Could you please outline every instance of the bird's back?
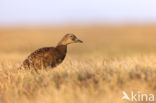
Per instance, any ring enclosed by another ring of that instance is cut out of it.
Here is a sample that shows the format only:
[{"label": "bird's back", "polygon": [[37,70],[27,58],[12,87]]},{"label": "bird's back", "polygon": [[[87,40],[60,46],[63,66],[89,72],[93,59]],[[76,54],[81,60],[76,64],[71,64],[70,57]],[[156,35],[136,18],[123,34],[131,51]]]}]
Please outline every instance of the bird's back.
[{"label": "bird's back", "polygon": [[63,61],[66,54],[67,53],[62,53],[57,50],[57,48],[53,47],[43,47],[45,48],[41,48],[35,51],[29,55],[27,59],[23,62],[23,66],[24,68],[28,68],[31,69],[29,68],[40,69],[50,67],[54,67],[59,64]]}]

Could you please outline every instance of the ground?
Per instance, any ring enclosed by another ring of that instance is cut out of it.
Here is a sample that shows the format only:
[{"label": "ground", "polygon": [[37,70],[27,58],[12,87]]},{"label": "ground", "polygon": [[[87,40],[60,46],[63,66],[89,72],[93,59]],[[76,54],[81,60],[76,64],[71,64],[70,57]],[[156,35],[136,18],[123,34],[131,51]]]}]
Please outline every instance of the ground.
[{"label": "ground", "polygon": [[[42,28],[1,28],[0,31],[0,42],[1,40],[0,49],[0,103],[69,103],[128,103],[128,101],[121,99],[123,95],[122,92],[126,91],[129,95],[131,91],[149,94],[156,94],[156,40],[155,42],[156,34],[156,26],[111,26],[81,27],[68,27],[52,28],[48,27]],[[57,67],[53,69],[48,68],[47,70],[43,70],[38,73],[28,70],[19,70],[17,69],[21,64],[24,59],[34,50],[41,47],[48,46],[55,46],[59,40],[63,37],[64,34],[69,32],[74,33],[79,38],[85,42],[82,44],[71,44],[68,48],[68,52],[67,56],[62,64]]]}]

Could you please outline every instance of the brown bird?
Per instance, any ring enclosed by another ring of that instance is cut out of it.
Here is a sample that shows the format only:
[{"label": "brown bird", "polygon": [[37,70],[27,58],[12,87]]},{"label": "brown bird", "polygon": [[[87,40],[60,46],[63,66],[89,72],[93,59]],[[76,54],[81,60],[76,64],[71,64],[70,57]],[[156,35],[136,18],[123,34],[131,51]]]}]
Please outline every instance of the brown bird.
[{"label": "brown bird", "polygon": [[55,67],[63,61],[66,55],[67,51],[67,45],[73,43],[82,43],[84,42],[80,40],[73,34],[66,34],[63,38],[58,44],[56,47],[47,47],[41,48],[37,50],[30,54],[26,60],[25,59],[21,67],[22,68],[26,68],[30,69],[32,68],[36,70],[40,69],[44,69],[48,67],[53,67],[51,68]]}]

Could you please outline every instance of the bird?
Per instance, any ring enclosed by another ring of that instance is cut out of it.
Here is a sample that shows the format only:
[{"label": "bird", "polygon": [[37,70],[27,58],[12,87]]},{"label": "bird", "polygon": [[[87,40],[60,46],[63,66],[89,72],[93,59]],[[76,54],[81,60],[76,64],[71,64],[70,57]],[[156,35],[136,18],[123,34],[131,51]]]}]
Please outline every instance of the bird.
[{"label": "bird", "polygon": [[74,34],[70,33],[69,33],[65,35],[58,44],[54,47],[45,47],[38,49],[30,54],[23,62],[20,68],[29,69],[34,68],[32,69],[39,70],[40,70],[48,68],[48,67],[53,68],[62,63],[66,56],[67,52],[67,47],[69,44],[76,43],[83,43],[83,41],[77,38]]}]

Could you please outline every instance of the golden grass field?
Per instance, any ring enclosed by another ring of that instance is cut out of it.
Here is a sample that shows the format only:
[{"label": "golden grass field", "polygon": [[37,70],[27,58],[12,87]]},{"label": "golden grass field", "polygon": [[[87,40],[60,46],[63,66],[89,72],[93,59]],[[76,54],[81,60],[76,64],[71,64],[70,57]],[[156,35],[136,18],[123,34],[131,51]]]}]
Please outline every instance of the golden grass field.
[{"label": "golden grass field", "polygon": [[[156,94],[156,26],[136,26],[131,25],[127,26],[92,26],[58,27],[52,28],[48,27],[42,28],[41,27],[35,28],[1,28],[0,31],[0,103],[128,103],[128,101],[120,99],[123,97],[122,91],[126,91],[127,93],[140,91],[142,93],[151,93]],[[53,69],[43,70],[36,73],[32,71],[26,70],[19,70],[17,69],[21,64],[24,59],[33,51],[38,48],[48,46],[55,46],[65,33],[73,33],[82,40],[85,42],[82,44],[72,44],[68,47],[68,51],[67,56],[62,64],[57,67]]]}]

